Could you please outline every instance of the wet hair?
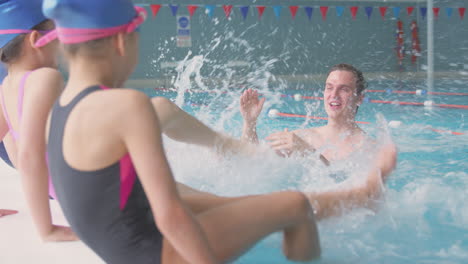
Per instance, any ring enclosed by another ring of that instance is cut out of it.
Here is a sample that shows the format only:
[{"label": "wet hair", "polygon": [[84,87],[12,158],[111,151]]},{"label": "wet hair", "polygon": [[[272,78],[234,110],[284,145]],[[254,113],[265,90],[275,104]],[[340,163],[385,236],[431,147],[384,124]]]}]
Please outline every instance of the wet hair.
[{"label": "wet hair", "polygon": [[327,75],[327,79],[332,72],[337,71],[346,71],[351,72],[354,76],[356,80],[357,96],[362,95],[364,91],[367,87],[368,85],[364,77],[362,72],[353,66],[349,64],[341,63],[342,64],[338,64],[331,67]]},{"label": "wet hair", "polygon": [[[27,34],[20,34],[14,38],[10,41],[2,48],[0,50],[0,61],[6,64],[10,64],[20,56],[22,51],[23,45],[24,40]],[[48,25],[51,20],[47,19],[30,29],[33,30],[47,30],[50,28]]]}]

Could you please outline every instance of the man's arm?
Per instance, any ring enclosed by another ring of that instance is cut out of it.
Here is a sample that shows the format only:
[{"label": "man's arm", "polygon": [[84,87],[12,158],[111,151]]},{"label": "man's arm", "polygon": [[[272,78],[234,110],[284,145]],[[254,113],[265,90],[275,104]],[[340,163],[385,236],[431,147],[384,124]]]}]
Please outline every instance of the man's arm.
[{"label": "man's arm", "polygon": [[262,110],[264,102],[265,102],[265,98],[259,99],[258,96],[258,92],[251,89],[248,89],[241,95],[240,100],[240,110],[244,120],[242,133],[241,140],[247,142],[251,143],[258,144],[258,138],[256,130],[257,121],[258,117]]},{"label": "man's arm", "polygon": [[[307,156],[311,154],[316,152],[316,148],[307,142],[302,138],[296,134],[296,131],[290,131],[286,128],[284,131],[276,132],[268,136],[266,139],[271,148],[276,151],[277,154],[281,156],[286,157],[293,155],[294,153],[303,156]],[[324,156],[320,154],[319,157],[322,162],[328,166],[330,163]]]}]

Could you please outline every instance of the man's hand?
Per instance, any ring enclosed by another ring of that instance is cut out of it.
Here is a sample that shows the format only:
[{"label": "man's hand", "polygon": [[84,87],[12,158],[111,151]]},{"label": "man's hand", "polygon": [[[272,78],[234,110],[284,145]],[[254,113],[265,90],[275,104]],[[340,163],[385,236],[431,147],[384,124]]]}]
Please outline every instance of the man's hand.
[{"label": "man's hand", "polygon": [[265,99],[266,98],[259,99],[258,96],[258,92],[251,89],[248,89],[241,95],[240,100],[240,110],[245,122],[251,124],[255,124],[260,113],[261,113]]},{"label": "man's hand", "polygon": [[294,133],[287,130],[287,128],[283,131],[277,132],[270,135],[266,139],[271,148],[275,150],[277,154],[283,157],[288,157],[294,153],[299,153],[297,154],[305,155],[309,152],[313,152],[316,150],[301,138]]}]

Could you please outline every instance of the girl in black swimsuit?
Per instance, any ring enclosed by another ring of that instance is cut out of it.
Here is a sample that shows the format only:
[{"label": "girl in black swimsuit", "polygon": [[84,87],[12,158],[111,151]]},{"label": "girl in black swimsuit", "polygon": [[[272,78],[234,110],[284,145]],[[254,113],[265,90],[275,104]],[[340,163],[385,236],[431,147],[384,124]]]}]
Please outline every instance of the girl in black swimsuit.
[{"label": "girl in black swimsuit", "polygon": [[158,113],[148,96],[134,90],[120,88],[133,70],[137,60],[138,34],[134,30],[144,21],[145,11],[134,7],[130,0],[107,0],[93,1],[71,0],[44,0],[44,14],[56,22],[58,38],[64,44],[65,54],[69,62],[70,77],[63,93],[54,106],[51,114],[48,138],[49,165],[58,200],[71,227],[88,246],[107,263],[214,263],[231,261],[239,256],[268,234],[281,230],[284,235],[283,249],[286,256],[293,260],[308,260],[320,256],[319,238],[312,209],[306,196],[299,192],[283,192],[237,198],[202,210],[192,207],[195,202],[189,198],[181,198],[165,156],[161,140],[161,129],[159,119],[163,119],[163,113]]}]

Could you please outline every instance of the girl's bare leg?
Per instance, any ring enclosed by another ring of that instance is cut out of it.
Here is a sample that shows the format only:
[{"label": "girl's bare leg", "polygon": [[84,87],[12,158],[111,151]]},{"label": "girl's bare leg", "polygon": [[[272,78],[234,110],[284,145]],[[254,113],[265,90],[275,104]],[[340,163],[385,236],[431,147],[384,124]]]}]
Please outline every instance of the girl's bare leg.
[{"label": "girl's bare leg", "polygon": [[169,137],[175,140],[199,145],[207,147],[214,147],[219,134],[214,131],[192,116],[188,114],[169,100],[163,97],[156,97],[151,100],[156,113],[157,114],[162,132]]},{"label": "girl's bare leg", "polygon": [[[261,239],[270,234],[277,231],[283,231],[284,236],[283,245],[283,250],[286,257],[292,260],[308,260],[320,256],[320,249],[318,232],[311,208],[307,198],[301,192],[280,192],[271,194],[248,197],[207,210],[197,216],[200,223],[206,234],[210,244],[219,260],[224,263],[238,257]],[[174,250],[166,240],[163,247],[163,263],[186,263]]]},{"label": "girl's bare leg", "polygon": [[197,190],[190,187],[186,185],[181,183],[177,183],[178,191],[182,199],[185,203],[191,210],[196,215],[210,209],[247,198],[252,196],[248,196],[230,197],[220,196],[210,193]]},{"label": "girl's bare leg", "polygon": [[193,144],[215,149],[219,154],[236,153],[251,154],[256,152],[255,148],[246,143],[222,134],[215,131],[210,128],[194,117],[190,115],[166,98],[160,97],[156,97],[151,100],[156,113],[158,117],[162,133],[174,140],[191,144]]},{"label": "girl's bare leg", "polygon": [[376,200],[382,195],[383,184],[380,170],[376,169],[372,169],[368,174],[366,183],[364,185],[346,189],[312,193],[307,194],[310,202],[315,210],[315,214],[317,221],[328,217],[341,215],[345,209],[349,209],[362,207],[371,209],[375,209],[376,205]]}]

